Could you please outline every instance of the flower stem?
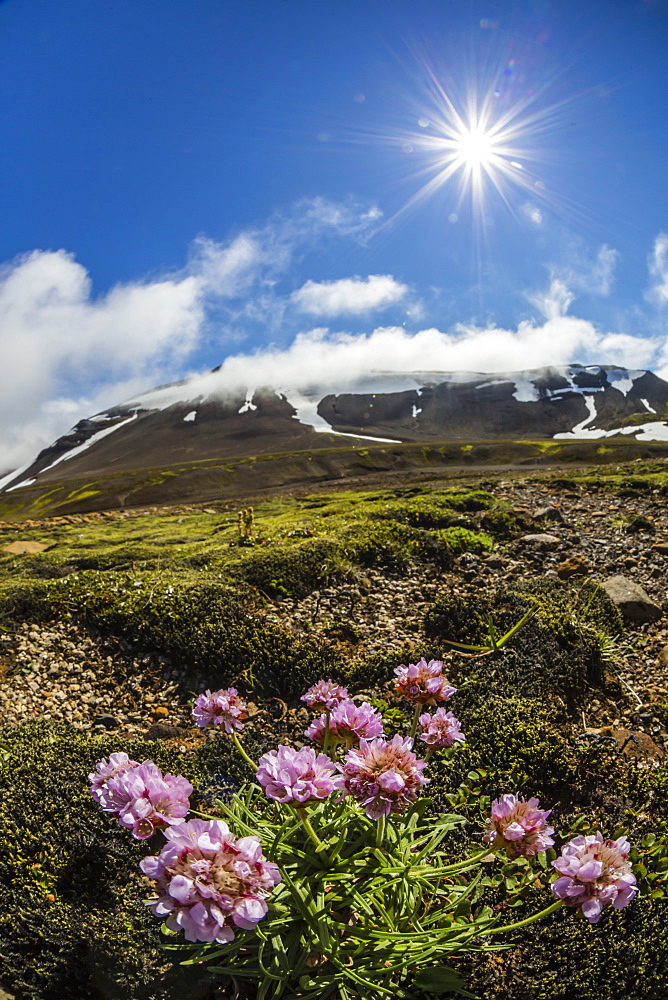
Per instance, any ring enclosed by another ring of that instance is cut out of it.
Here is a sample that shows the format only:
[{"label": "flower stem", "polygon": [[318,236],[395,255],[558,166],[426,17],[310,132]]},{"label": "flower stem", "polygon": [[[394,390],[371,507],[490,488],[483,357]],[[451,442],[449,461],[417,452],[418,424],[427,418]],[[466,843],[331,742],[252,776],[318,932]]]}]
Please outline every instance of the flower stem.
[{"label": "flower stem", "polygon": [[251,769],[256,773],[258,769],[258,765],[249,757],[238,738],[237,734],[234,731],[231,736],[232,741],[239,752]]},{"label": "flower stem", "polygon": [[302,808],[296,807],[295,811],[319,853],[324,853],[325,848],[315,831],[304,809]]},{"label": "flower stem", "polygon": [[565,905],[563,900],[559,900],[537,913],[517,922],[495,927],[481,931],[481,935],[486,935],[517,930],[533,923],[551,914]]},{"label": "flower stem", "polygon": [[484,858],[491,857],[494,855],[494,851],[492,847],[487,848],[487,849],[460,861],[444,867],[443,871],[452,872],[472,866],[483,861]]},{"label": "flower stem", "polygon": [[330,719],[331,713],[329,709],[325,709],[326,721],[324,736],[323,741],[323,752],[326,753],[328,752],[330,739]]},{"label": "flower stem", "polygon": [[376,834],[376,847],[382,847],[385,836],[386,822],[386,815],[382,815],[377,819]]},{"label": "flower stem", "polygon": [[410,729],[409,736],[414,739],[416,734],[418,724],[419,716],[421,712],[422,706],[419,702],[415,706],[412,720]]},{"label": "flower stem", "polygon": [[217,821],[221,820],[221,816],[215,816],[205,813],[199,811],[192,808],[190,808],[189,812],[194,815],[206,820]]}]

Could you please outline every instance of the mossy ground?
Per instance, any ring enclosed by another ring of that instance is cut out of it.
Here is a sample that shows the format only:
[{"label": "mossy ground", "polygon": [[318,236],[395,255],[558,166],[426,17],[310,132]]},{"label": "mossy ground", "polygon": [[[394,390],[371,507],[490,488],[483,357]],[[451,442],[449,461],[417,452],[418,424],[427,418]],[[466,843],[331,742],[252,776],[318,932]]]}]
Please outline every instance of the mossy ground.
[{"label": "mossy ground", "polygon": [[[522,515],[497,502],[490,490],[409,487],[269,499],[255,508],[250,538],[239,535],[237,508],[224,504],[66,522],[60,520],[2,529],[2,540],[39,539],[54,546],[41,556],[3,556],[0,562],[0,623],[10,630],[17,620],[39,621],[67,615],[172,658],[191,670],[193,688],[238,683],[257,700],[276,694],[294,706],[305,687],[319,676],[336,676],[353,690],[371,690],[401,712],[388,693],[388,680],[405,653],[399,649],[354,659],[322,641],[305,643],[261,613],[266,597],[297,596],[376,566],[400,576],[416,563],[445,567],[460,548],[490,548],[495,538],[522,531]],[[466,603],[446,595],[432,604],[424,619],[419,649],[427,658],[445,655],[449,641],[484,643],[490,617],[500,635],[533,606],[539,610],[503,652],[479,659],[451,658],[451,678],[458,688],[456,710],[468,738],[449,766],[438,764],[429,791],[436,809],[456,807],[469,815],[476,838],[490,798],[508,790],[536,796],[552,806],[559,831],[602,828],[609,835],[624,827],[637,845],[649,833],[657,834],[659,847],[637,857],[653,877],[641,899],[621,913],[607,914],[596,929],[564,912],[517,938],[515,951],[467,962],[469,988],[480,997],[516,1000],[622,1000],[635,995],[660,1000],[666,996],[668,904],[658,897],[665,883],[668,767],[642,769],[603,740],[574,738],[574,726],[587,691],[606,684],[603,640],[618,633],[621,621],[606,596],[591,585],[553,583],[507,587]],[[210,787],[241,780],[244,772],[224,739],[206,743],[201,750],[180,754],[160,744],[91,736],[43,722],[0,734],[0,785],[4,802],[0,823],[0,923],[2,979],[18,996],[38,1000],[73,1000],[94,995],[116,1000],[201,1000],[215,994],[201,971],[175,966],[159,950],[157,922],[142,905],[148,888],[137,872],[137,861],[147,852],[92,804],[85,777],[101,757],[120,748],[191,778],[205,799]],[[623,491],[666,474],[645,466],[598,477],[592,488]],[[276,733],[248,731],[252,754],[274,746]],[[498,895],[491,901],[502,910],[505,901]]]}]

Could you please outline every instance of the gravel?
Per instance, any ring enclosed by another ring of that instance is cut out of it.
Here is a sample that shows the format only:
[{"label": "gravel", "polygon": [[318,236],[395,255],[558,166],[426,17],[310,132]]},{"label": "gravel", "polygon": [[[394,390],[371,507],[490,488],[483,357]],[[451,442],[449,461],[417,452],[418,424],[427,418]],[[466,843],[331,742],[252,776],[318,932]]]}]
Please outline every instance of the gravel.
[{"label": "gravel", "polygon": [[[622,501],[601,492],[556,489],[547,483],[499,482],[488,489],[511,504],[531,524],[526,533],[541,534],[546,526],[556,542],[546,549],[519,538],[499,542],[493,553],[480,556],[464,552],[449,573],[418,565],[401,578],[369,569],[351,583],[321,589],[298,601],[288,599],[266,605],[266,619],[283,624],[300,637],[326,640],[351,658],[397,646],[414,655],[419,650],[422,618],[430,605],[441,593],[454,593],[466,598],[522,579],[576,573],[597,581],[621,573],[643,587],[658,606],[668,612],[668,529],[662,496],[650,493]],[[164,657],[141,656],[122,640],[99,637],[80,625],[62,621],[44,625],[24,624],[12,633],[0,633],[0,717],[5,725],[43,718],[68,722],[83,730],[98,732],[117,730],[129,735],[145,733],[152,723],[192,728],[186,674]],[[658,745],[668,748],[665,725],[652,708],[668,701],[668,653],[668,617],[654,622],[627,626],[618,640],[608,669],[621,681],[624,697],[614,702],[594,690],[581,719],[583,731],[611,725],[649,734]],[[644,516],[650,526],[629,534],[621,515]]]}]

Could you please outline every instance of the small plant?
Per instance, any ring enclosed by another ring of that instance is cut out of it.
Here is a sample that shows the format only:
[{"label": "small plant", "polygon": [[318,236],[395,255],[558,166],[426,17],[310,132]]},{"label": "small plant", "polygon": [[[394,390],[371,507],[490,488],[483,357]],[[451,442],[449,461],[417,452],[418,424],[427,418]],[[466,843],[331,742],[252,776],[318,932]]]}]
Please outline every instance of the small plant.
[{"label": "small plant", "polygon": [[[198,818],[186,820],[188,784],[185,779],[161,774],[151,761],[137,762],[118,752],[100,762],[91,777],[93,798],[139,839],[162,828],[166,842],[158,854],[145,858],[139,867],[156,883],[156,894],[147,903],[155,915],[165,919],[166,947],[186,954],[183,964],[215,963],[209,970],[254,985],[257,999],[376,1000],[454,993],[471,998],[457,972],[446,963],[450,956],[508,947],[492,937],[524,928],[566,905],[595,925],[605,908],[628,906],[637,890],[626,836],[606,840],[600,832],[575,835],[556,856],[549,815],[536,799],[504,794],[493,802],[481,843],[463,856],[448,846],[449,834],[467,821],[460,814],[429,815],[427,760],[447,760],[466,739],[455,716],[440,706],[432,715],[427,709],[457,694],[443,674],[440,660],[397,666],[395,690],[415,707],[410,735],[383,736],[383,716],[370,703],[354,704],[346,689],[330,680],[316,682],[301,699],[319,715],[306,733],[319,747],[281,745],[253,762],[239,739],[247,707],[234,688],[198,696],[193,714],[198,726],[227,734],[255,776],[226,803],[214,800],[215,816],[189,810]],[[504,888],[507,905],[521,905],[530,889],[545,888],[550,867],[557,870],[546,905],[525,918],[504,924],[482,898],[490,887]],[[426,761],[415,754],[420,745],[426,749]],[[504,862],[498,870],[489,867],[496,858]],[[644,840],[646,858],[654,841]]]},{"label": "small plant", "polygon": [[458,651],[462,651],[462,655],[476,658],[491,655],[500,651],[528,621],[537,614],[539,608],[533,607],[524,616],[501,637],[497,637],[491,616],[487,614],[488,641],[482,645],[466,644],[450,640],[444,640]]},{"label": "small plant", "polygon": [[243,546],[252,546],[255,540],[254,531],[254,508],[250,506],[247,508],[243,509],[238,512],[237,522],[238,534],[238,545]]}]

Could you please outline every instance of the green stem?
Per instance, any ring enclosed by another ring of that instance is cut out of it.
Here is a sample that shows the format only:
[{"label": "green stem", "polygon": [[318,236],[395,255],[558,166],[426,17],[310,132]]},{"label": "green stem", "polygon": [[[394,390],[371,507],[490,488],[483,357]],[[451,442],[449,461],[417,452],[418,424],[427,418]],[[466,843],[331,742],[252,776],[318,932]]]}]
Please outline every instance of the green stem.
[{"label": "green stem", "polygon": [[237,734],[234,731],[230,736],[236,748],[254,773],[258,771],[258,765],[249,757],[238,738]]},{"label": "green stem", "polygon": [[323,741],[323,751],[325,754],[328,752],[330,739],[330,721],[331,713],[329,709],[325,709],[326,720],[325,731]]},{"label": "green stem", "polygon": [[325,848],[320,840],[303,808],[295,807],[295,810],[299,818],[319,853],[325,853]]},{"label": "green stem", "polygon": [[459,862],[444,866],[440,871],[451,873],[466,867],[472,866],[483,861],[484,858],[494,856],[494,849],[491,847]]},{"label": "green stem", "polygon": [[189,812],[194,815],[202,818],[206,820],[219,821],[223,818],[219,816],[215,816],[201,812],[192,808],[190,808]]},{"label": "green stem", "polygon": [[386,817],[387,816],[383,815],[378,818],[377,822],[376,831],[376,847],[382,847],[385,836],[386,824]]},{"label": "green stem", "polygon": [[414,739],[416,734],[418,723],[419,718],[423,706],[419,702],[415,706],[409,734],[410,737]]},{"label": "green stem", "polygon": [[565,905],[563,900],[559,900],[535,914],[515,923],[494,927],[488,930],[484,930],[479,933],[482,935],[486,935],[517,930],[529,925],[551,914]]}]

